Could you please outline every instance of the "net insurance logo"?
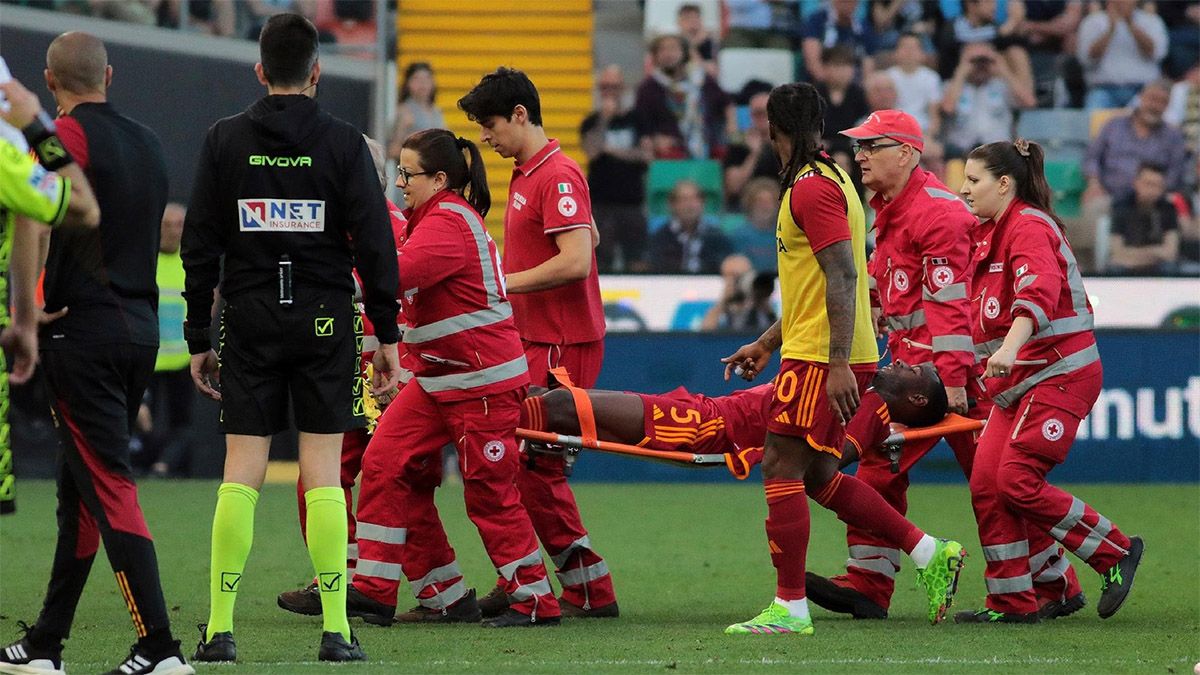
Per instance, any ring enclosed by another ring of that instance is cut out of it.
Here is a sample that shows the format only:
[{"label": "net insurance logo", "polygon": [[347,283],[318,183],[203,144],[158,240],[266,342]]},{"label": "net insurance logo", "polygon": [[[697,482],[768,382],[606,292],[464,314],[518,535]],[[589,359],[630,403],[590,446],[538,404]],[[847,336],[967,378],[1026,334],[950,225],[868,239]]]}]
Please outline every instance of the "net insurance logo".
[{"label": "net insurance logo", "polygon": [[238,203],[240,230],[246,232],[322,232],[325,228],[325,202],[320,200],[261,199],[239,199]]}]

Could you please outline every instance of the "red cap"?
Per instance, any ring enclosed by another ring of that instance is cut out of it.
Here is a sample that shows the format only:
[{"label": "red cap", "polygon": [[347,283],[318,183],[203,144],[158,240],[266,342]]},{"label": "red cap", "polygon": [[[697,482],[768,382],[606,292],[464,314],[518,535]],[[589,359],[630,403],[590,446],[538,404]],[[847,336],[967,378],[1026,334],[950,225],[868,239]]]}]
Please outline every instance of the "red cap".
[{"label": "red cap", "polygon": [[861,125],[839,132],[843,135],[858,140],[865,140],[886,137],[902,143],[909,144],[919,152],[923,152],[923,135],[919,124],[914,117],[902,111],[889,109],[872,112]]}]

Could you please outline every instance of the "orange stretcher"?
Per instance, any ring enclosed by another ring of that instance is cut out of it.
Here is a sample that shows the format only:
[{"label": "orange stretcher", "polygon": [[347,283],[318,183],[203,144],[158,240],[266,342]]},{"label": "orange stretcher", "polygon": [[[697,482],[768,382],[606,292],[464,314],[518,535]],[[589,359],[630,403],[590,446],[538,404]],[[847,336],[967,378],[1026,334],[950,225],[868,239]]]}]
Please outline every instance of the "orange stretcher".
[{"label": "orange stretcher", "polygon": [[[516,435],[521,439],[565,448],[568,455],[573,456],[585,449],[695,467],[727,466],[727,456],[723,454],[703,454],[680,451],[660,451],[621,443],[598,440],[595,436],[594,419],[585,435],[576,436],[517,428]],[[883,442],[883,449],[892,458],[894,470],[898,471],[898,460],[901,448],[907,442],[940,437],[949,434],[981,430],[985,422],[950,413],[938,424],[925,427],[906,428],[893,433]]]}]

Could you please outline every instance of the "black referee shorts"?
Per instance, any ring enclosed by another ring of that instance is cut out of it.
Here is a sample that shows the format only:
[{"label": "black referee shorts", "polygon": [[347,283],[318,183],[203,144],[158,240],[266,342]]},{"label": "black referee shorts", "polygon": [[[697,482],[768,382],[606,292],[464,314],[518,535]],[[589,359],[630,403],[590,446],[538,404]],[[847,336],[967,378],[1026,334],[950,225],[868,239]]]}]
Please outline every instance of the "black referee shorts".
[{"label": "black referee shorts", "polygon": [[349,294],[297,289],[296,299],[291,306],[281,305],[274,294],[246,293],[227,299],[221,322],[220,383],[222,398],[221,422],[224,433],[259,436],[268,436],[288,428],[289,396],[298,431],[312,433],[341,433],[366,426],[362,396],[364,383],[360,368],[362,321]]}]

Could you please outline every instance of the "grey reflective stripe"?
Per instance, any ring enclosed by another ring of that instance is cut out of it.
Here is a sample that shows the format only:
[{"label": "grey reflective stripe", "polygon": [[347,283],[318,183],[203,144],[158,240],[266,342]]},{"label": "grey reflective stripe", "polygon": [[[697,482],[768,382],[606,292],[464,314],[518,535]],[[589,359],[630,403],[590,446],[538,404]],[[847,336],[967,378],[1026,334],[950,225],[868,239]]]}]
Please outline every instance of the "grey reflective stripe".
[{"label": "grey reflective stripe", "polygon": [[939,199],[943,199],[955,201],[960,201],[957,195],[947,191],[936,188],[926,187],[925,190],[929,196]]},{"label": "grey reflective stripe", "polygon": [[1077,315],[1090,314],[1087,309],[1087,297],[1077,260],[1059,227],[1049,215],[1039,209],[1022,209],[1021,215],[1031,215],[1039,218],[1051,225],[1051,229],[1058,237],[1060,243],[1059,250],[1067,264],[1067,279],[1072,295],[1072,305]]},{"label": "grey reflective stripe", "polygon": [[1019,292],[1027,287],[1037,280],[1038,275],[1034,274],[1027,274],[1018,280],[1015,291]]},{"label": "grey reflective stripe", "polygon": [[584,536],[571,543],[566,549],[557,554],[552,554],[551,557],[557,568],[562,568],[576,550],[591,550],[590,545],[590,539],[588,535]]},{"label": "grey reflective stripe", "polygon": [[463,576],[455,560],[450,563],[440,567],[434,568],[419,580],[411,584],[413,588],[422,589],[435,583],[450,581]]},{"label": "grey reflective stripe", "polygon": [[890,330],[910,330],[926,325],[926,312],[922,309],[906,315],[894,316],[886,316],[885,319],[886,324]]},{"label": "grey reflective stripe", "polygon": [[966,284],[961,282],[952,284],[940,289],[936,293],[931,293],[925,288],[922,289],[922,299],[941,303],[944,303],[956,300],[964,300],[967,296]]},{"label": "grey reflective stripe", "polygon": [[[1046,368],[1026,378],[1015,386],[999,394],[993,398],[994,402],[1002,408],[1006,408],[1016,402],[1034,386],[1052,377],[1073,372],[1098,361],[1100,357],[1097,346],[1093,344],[1087,348],[1063,358]],[[1060,537],[1051,532],[1052,536],[1061,540]]]},{"label": "grey reflective stripe", "polygon": [[357,525],[356,534],[356,538],[388,544],[405,544],[407,531],[405,528],[399,528],[387,527],[367,522],[359,521]]},{"label": "grey reflective stripe", "polygon": [[1019,576],[1002,578],[985,578],[986,587],[989,594],[998,594],[1017,593],[1032,590],[1032,579],[1029,572]]},{"label": "grey reflective stripe", "polygon": [[602,560],[589,566],[564,572],[558,572],[557,576],[562,586],[567,587],[576,586],[605,577],[609,574],[609,570],[605,561]]},{"label": "grey reflective stripe", "polygon": [[1086,313],[1082,315],[1064,317],[1050,321],[1045,328],[1041,329],[1030,338],[1030,342],[1054,336],[1060,336],[1094,329],[1094,318],[1092,314]]},{"label": "grey reflective stripe", "polygon": [[880,558],[874,558],[863,560],[851,558],[847,562],[847,567],[856,567],[877,573],[893,579],[895,578],[896,572],[895,568],[890,561]]},{"label": "grey reflective stripe", "polygon": [[1072,503],[1067,515],[1056,525],[1048,533],[1057,540],[1062,541],[1071,529],[1081,521],[1085,511],[1085,504],[1078,497],[1073,497]]},{"label": "grey reflective stripe", "polygon": [[506,580],[512,580],[518,568],[537,564],[541,562],[541,556],[539,550],[535,549],[533,552],[527,555],[522,558],[504,565],[498,569],[499,574]]},{"label": "grey reflective stripe", "polygon": [[521,602],[537,596],[546,595],[552,593],[549,580],[544,578],[540,580],[532,583],[519,586],[514,592],[509,595],[509,599],[514,602]]},{"label": "grey reflective stripe", "polygon": [[901,560],[899,549],[872,546],[866,545],[850,545],[848,548],[851,558],[855,559],[880,558],[885,558],[895,566],[899,567]]},{"label": "grey reflective stripe", "polygon": [[1029,555],[1028,540],[1021,540],[1019,541],[1003,544],[989,545],[982,547],[985,560],[991,562],[1021,558]]},{"label": "grey reflective stripe", "polygon": [[480,370],[466,373],[427,377],[416,377],[423,390],[429,393],[468,389],[504,381],[521,375],[528,371],[526,357],[522,355],[508,362]]},{"label": "grey reflective stripe", "polygon": [[[465,582],[460,580],[460,581],[428,598],[418,598],[418,603],[422,606],[436,610],[443,610],[447,608],[465,597],[467,590]],[[417,585],[412,587],[416,589]]]},{"label": "grey reflective stripe", "polygon": [[1015,315],[1015,308],[1022,307],[1028,310],[1033,316],[1039,329],[1046,327],[1050,324],[1050,319],[1042,308],[1031,301],[1023,299],[1018,299],[1013,302],[1012,311]]},{"label": "grey reflective stripe", "polygon": [[1112,523],[1105,517],[1099,514],[1097,523],[1078,548],[1074,551],[1076,555],[1085,561],[1089,560],[1101,544],[1105,541],[1107,536],[1112,530]]},{"label": "grey reflective stripe", "polygon": [[450,202],[441,202],[438,207],[454,212],[463,218],[466,222],[474,239],[483,275],[482,281],[487,295],[487,303],[490,307],[501,302],[496,280],[499,276],[489,249],[489,236],[477,215],[472,209]]},{"label": "grey reflective stripe", "polygon": [[376,335],[368,335],[362,337],[362,345],[361,352],[373,352],[378,350],[380,344]]},{"label": "grey reflective stripe", "polygon": [[1030,568],[1031,572],[1036,572],[1042,568],[1051,558],[1059,555],[1059,543],[1053,542],[1047,548],[1042,551],[1030,556]]},{"label": "grey reflective stripe", "polygon": [[932,337],[932,352],[963,352],[974,353],[974,346],[972,339],[969,335],[941,335]]},{"label": "grey reflective stripe", "polygon": [[357,543],[351,543],[347,545],[347,556],[348,560],[357,560],[359,553],[359,548]]},{"label": "grey reflective stripe", "polygon": [[408,344],[423,343],[472,329],[496,324],[512,317],[512,305],[504,301],[499,304],[472,312],[457,315],[428,324],[411,328],[405,333],[403,341]]},{"label": "grey reflective stripe", "polygon": [[1070,567],[1069,561],[1064,557],[1060,557],[1052,564],[1034,578],[1035,583],[1046,583],[1062,579]]},{"label": "grey reflective stripe", "polygon": [[997,351],[1003,344],[1005,338],[1001,337],[982,343],[976,343],[974,347],[977,359],[980,360],[989,357]]},{"label": "grey reflective stripe", "polygon": [[360,576],[380,578],[385,580],[398,581],[402,579],[402,567],[398,564],[384,562],[360,558],[357,563],[356,572]]},{"label": "grey reflective stripe", "polygon": [[356,303],[360,303],[363,301],[364,297],[363,289],[360,281],[357,275],[351,275],[354,282],[354,293],[351,300]]}]

